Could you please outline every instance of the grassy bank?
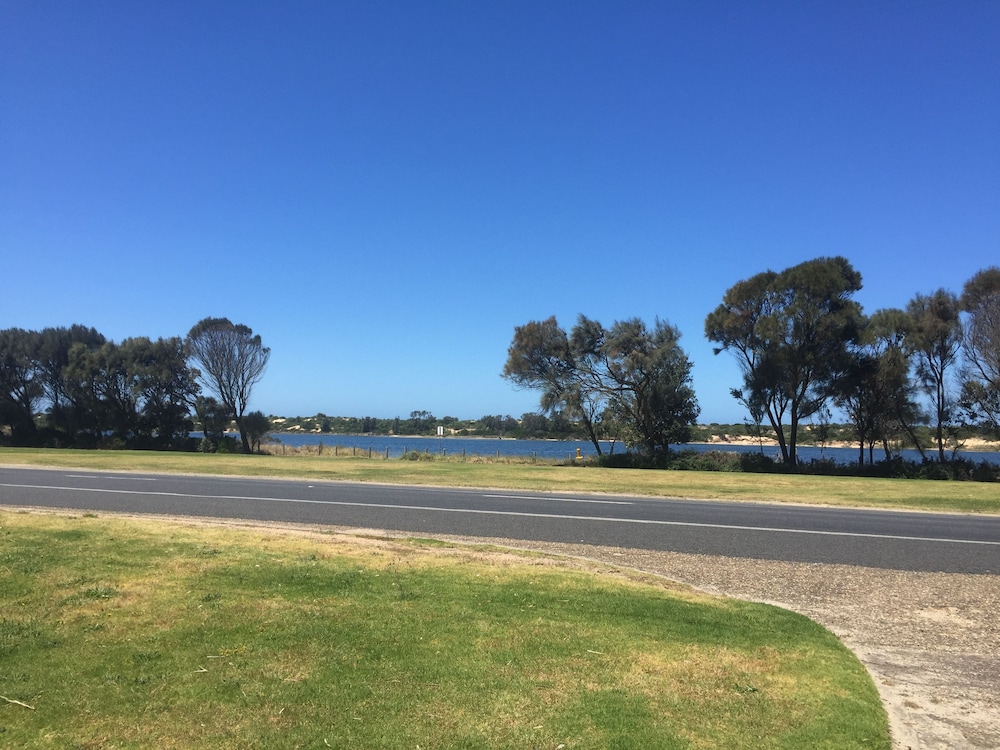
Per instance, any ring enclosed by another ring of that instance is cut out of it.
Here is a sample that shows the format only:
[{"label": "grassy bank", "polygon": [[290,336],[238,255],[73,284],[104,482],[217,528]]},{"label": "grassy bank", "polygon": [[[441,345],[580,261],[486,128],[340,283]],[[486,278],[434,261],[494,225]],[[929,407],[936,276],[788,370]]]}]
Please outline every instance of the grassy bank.
[{"label": "grassy bank", "polygon": [[0,464],[79,468],[106,471],[175,472],[193,474],[227,474],[249,476],[470,487],[482,487],[546,491],[616,493],[652,496],[819,504],[984,513],[1000,513],[1000,495],[995,484],[986,483],[791,475],[619,469],[508,461],[496,462],[477,459],[420,461],[324,455],[289,455],[285,456],[166,453],[131,451],[87,451],[1,448]]},{"label": "grassy bank", "polygon": [[109,518],[0,512],[0,744],[11,747],[162,748],[700,748],[890,748],[886,719],[868,674],[834,636],[806,618],[770,606],[713,598],[648,578],[566,567],[549,559],[426,543],[212,528]]}]

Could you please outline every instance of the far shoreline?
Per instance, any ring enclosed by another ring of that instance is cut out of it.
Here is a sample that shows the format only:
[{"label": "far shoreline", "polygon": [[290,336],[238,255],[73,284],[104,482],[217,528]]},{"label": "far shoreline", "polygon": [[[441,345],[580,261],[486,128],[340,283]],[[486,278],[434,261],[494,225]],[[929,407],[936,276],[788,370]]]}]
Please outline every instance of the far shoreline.
[{"label": "far shoreline", "polygon": [[[279,437],[283,435],[345,437],[372,437],[402,439],[440,439],[481,440],[485,441],[498,440],[518,441],[523,440],[533,440],[549,442],[572,442],[591,443],[588,438],[523,438],[499,436],[467,435],[388,434],[374,433],[345,433],[299,430],[272,430],[269,434]],[[725,440],[695,440],[679,444],[681,446],[690,445],[728,447],[749,447],[776,448],[780,445],[775,438],[757,438],[749,436],[727,435]],[[971,453],[984,452],[1000,452],[1000,441],[991,441],[980,438],[969,438],[962,443],[958,451]],[[859,443],[850,441],[831,441],[823,444],[815,442],[806,443],[798,442],[799,447],[850,449],[859,450]],[[936,446],[931,446],[924,449],[928,452],[936,452]],[[876,450],[881,452],[881,446],[877,445]]]}]

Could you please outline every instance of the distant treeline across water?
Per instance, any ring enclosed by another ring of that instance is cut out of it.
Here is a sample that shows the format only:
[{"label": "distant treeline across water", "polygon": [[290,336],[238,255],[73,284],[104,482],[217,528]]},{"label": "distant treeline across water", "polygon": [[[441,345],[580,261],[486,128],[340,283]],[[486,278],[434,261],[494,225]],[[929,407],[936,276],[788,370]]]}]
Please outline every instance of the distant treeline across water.
[{"label": "distant treeline across water", "polygon": [[[550,459],[573,459],[579,452],[584,458],[596,455],[594,447],[589,441],[403,436],[315,433],[274,433],[269,438],[274,444],[294,447],[322,445],[326,448],[387,455],[391,458],[398,458],[411,451],[452,456],[520,456]],[[808,463],[814,460],[831,460],[841,464],[857,463],[858,448],[803,446],[797,448],[800,463]],[[674,447],[673,450],[718,451],[745,453],[760,453],[771,458],[781,458],[777,446],[749,444],[712,444],[692,443]],[[959,454],[968,459],[1000,464],[1000,452],[965,451]],[[601,442],[604,453],[624,453],[625,449],[622,443]],[[906,460],[916,462],[922,461],[917,450],[902,450],[901,457]],[[879,449],[875,457],[878,461],[883,455]]]}]

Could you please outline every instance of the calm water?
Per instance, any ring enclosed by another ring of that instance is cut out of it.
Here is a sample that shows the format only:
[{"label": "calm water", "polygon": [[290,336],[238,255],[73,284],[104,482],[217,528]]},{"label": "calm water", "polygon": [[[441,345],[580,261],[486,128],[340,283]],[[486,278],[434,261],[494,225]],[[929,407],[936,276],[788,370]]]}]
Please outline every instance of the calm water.
[{"label": "calm water", "polygon": [[[583,457],[597,454],[589,441],[531,440],[448,437],[405,437],[293,433],[272,435],[272,442],[290,446],[319,445],[332,449],[354,451],[359,454],[369,452],[398,457],[409,451],[415,451],[449,455],[512,456],[532,456],[549,459],[562,459],[575,457],[578,448]],[[839,463],[852,463],[858,460],[858,448],[819,448],[801,445],[798,450],[800,460],[804,462],[822,458],[831,459]],[[688,444],[680,448],[698,451],[724,450],[746,453],[761,451],[757,445],[720,445]],[[1000,464],[1000,452],[963,452],[961,456],[977,461],[987,461]],[[775,458],[780,457],[779,448],[764,446],[763,454]],[[902,452],[905,459],[919,462],[920,456],[917,451],[907,450]],[[624,444],[618,443],[613,447],[616,453],[624,453]],[[601,443],[605,454],[611,451],[611,443]],[[874,457],[879,461],[884,455],[877,450]]]}]

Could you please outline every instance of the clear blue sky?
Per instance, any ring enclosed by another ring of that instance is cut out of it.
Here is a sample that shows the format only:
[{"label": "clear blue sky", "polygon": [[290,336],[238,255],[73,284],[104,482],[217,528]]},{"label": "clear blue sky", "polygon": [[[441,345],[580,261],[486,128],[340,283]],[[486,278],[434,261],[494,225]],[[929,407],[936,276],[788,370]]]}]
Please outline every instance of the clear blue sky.
[{"label": "clear blue sky", "polygon": [[554,314],[567,329],[581,312],[606,324],[629,317],[664,318],[681,328],[704,421],[739,422],[744,416],[727,393],[740,379],[728,355],[714,356],[703,334],[703,321],[732,283],[769,268],[776,270],[819,256],[845,255],[865,278],[859,300],[870,313],[944,286],[955,291],[980,268],[1000,263],[1000,2],[856,2],[568,1],[145,2],[0,0],[0,328],[87,324],[111,338],[182,335],[205,316],[223,316],[252,327],[272,350],[270,365],[250,407],[281,415],[408,416],[414,409],[463,418],[533,411],[538,395],[514,389],[499,377],[515,326]]}]

